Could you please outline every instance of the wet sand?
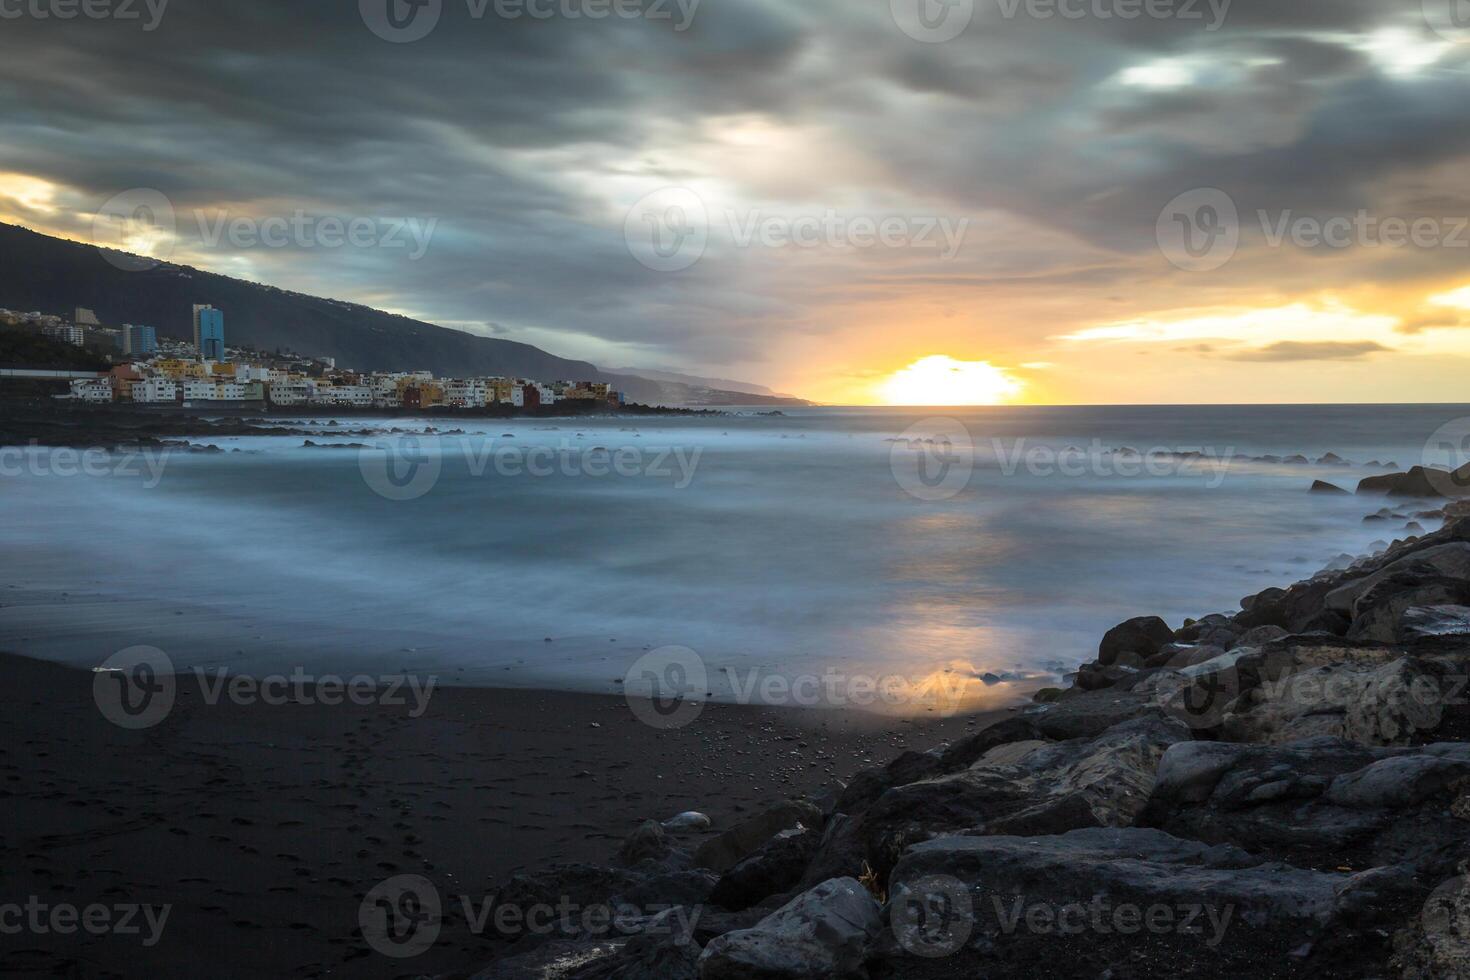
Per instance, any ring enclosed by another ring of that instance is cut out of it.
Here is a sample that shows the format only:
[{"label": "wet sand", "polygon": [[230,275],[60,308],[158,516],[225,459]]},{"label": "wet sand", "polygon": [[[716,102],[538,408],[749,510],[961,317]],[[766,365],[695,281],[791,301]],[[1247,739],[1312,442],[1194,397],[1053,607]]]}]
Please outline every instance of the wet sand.
[{"label": "wet sand", "polygon": [[[130,732],[106,720],[94,701],[92,672],[0,653],[0,926],[6,904],[172,906],[155,945],[143,945],[153,931],[140,914],[135,935],[0,933],[0,960],[5,969],[50,976],[390,977],[462,972],[480,964],[492,940],[472,931],[457,895],[481,903],[515,872],[580,861],[605,861],[638,823],[694,809],[710,814],[716,831],[786,797],[818,793],[856,771],[973,731],[1006,713],[899,720],[858,712],[709,704],[688,727],[661,731],[642,723],[622,697],[469,687],[437,688],[419,718],[411,696],[404,705],[209,703],[195,684],[180,683],[175,707],[156,727]],[[444,928],[433,948],[411,959],[393,960],[372,951],[359,935],[358,911],[363,895],[382,879],[404,873],[423,874],[446,896]]]}]

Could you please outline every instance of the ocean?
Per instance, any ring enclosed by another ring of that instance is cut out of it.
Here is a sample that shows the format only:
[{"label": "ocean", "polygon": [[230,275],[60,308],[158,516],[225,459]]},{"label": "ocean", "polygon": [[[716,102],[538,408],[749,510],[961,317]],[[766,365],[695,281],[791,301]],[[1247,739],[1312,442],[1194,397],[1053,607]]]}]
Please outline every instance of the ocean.
[{"label": "ocean", "polygon": [[[297,436],[217,439],[221,452],[73,460],[36,448],[6,457],[0,548],[0,649],[90,666],[129,646],[156,646],[180,669],[225,667],[234,672],[432,673],[445,683],[613,692],[672,661],[695,662],[713,699],[855,705],[872,679],[916,693],[940,677],[976,706],[1016,700],[1093,657],[1103,631],[1129,616],[1157,614],[1170,622],[1238,608],[1240,597],[1306,577],[1344,553],[1360,554],[1404,534],[1405,519],[1363,522],[1389,500],[1306,492],[1315,478],[1351,488],[1379,462],[1444,464],[1440,435],[1470,418],[1470,406],[911,408],[742,409],[719,415],[559,419],[311,420],[313,448]],[[1259,460],[1333,453],[1348,464]],[[1433,505],[1393,502],[1407,514]]]}]

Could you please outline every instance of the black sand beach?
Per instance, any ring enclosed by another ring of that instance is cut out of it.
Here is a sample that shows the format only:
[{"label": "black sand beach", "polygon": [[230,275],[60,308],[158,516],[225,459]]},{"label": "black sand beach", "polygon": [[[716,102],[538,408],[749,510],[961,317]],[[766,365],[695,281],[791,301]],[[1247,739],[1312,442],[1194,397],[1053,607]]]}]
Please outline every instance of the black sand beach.
[{"label": "black sand beach", "polygon": [[[5,654],[0,699],[0,865],[5,871],[0,903],[171,905],[158,942],[141,914],[136,935],[0,934],[4,970],[43,976],[198,976],[201,962],[217,977],[310,976],[394,977],[451,973],[482,966],[490,940],[471,932],[457,895],[481,904],[515,872],[555,864],[606,861],[639,822],[697,809],[712,817],[714,832],[790,796],[815,795],[859,770],[886,763],[903,751],[961,737],[1008,713],[901,721],[850,712],[710,705],[686,728],[660,731],[641,723],[623,698],[471,688],[438,688],[421,718],[408,706],[207,704],[195,685],[183,684],[169,717],[154,728],[129,732],[106,721],[92,700],[92,673]],[[359,935],[358,904],[373,884],[398,873],[422,873],[447,897],[443,932],[433,949],[407,962],[373,954]]]}]

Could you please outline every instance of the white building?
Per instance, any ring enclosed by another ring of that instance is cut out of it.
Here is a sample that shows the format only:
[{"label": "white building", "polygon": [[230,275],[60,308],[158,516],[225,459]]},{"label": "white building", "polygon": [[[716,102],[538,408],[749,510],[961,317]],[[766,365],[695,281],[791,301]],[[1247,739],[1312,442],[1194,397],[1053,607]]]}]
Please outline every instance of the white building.
[{"label": "white building", "polygon": [[178,384],[169,378],[151,377],[132,383],[131,392],[133,401],[139,403],[172,403],[178,400]]},{"label": "white building", "polygon": [[[308,379],[283,377],[278,379],[273,376],[269,384],[269,399],[273,405],[289,406],[305,404],[312,400],[315,392],[315,384]],[[271,372],[276,374],[281,372]]]},{"label": "white building", "polygon": [[73,380],[70,384],[70,398],[90,402],[111,402],[113,398],[113,392],[110,380],[105,378],[99,379],[87,379]]},{"label": "white building", "polygon": [[480,379],[454,380],[445,382],[444,391],[444,403],[452,407],[467,408],[482,408],[487,406],[488,387],[485,381]]},{"label": "white building", "polygon": [[43,328],[43,334],[79,347],[84,345],[85,333],[81,327],[68,324],[57,324]]},{"label": "white building", "polygon": [[371,407],[373,403],[373,389],[365,385],[319,386],[312,399],[314,403],[356,407]]}]

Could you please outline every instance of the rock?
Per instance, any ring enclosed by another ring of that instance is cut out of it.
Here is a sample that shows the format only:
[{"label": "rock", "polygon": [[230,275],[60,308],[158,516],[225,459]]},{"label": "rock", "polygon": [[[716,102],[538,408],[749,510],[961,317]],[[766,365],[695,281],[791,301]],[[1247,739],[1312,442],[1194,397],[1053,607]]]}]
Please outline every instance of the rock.
[{"label": "rock", "polygon": [[1142,659],[1156,654],[1161,646],[1173,639],[1173,630],[1159,617],[1138,617],[1119,624],[1107,632],[1100,643],[1098,661],[1102,666],[1110,666],[1117,662],[1120,654],[1132,653]]},{"label": "rock", "polygon": [[1334,484],[1321,480],[1315,480],[1308,490],[1312,493],[1319,493],[1349,495],[1349,491]]},{"label": "rock", "polygon": [[621,867],[634,868],[648,861],[650,865],[669,868],[676,867],[688,867],[688,856],[675,850],[669,843],[663,828],[659,823],[650,820],[643,823],[623,842],[616,856],[616,863]]},{"label": "rock", "polygon": [[1322,456],[1316,461],[1318,465],[1330,465],[1343,466],[1350,465],[1349,461],[1337,455],[1336,453],[1329,451]]},{"label": "rock", "polygon": [[1233,643],[1225,648],[1231,651],[1237,647],[1259,647],[1271,641],[1289,635],[1284,628],[1274,625],[1266,625],[1253,628],[1240,635]]},{"label": "rock", "polygon": [[860,771],[854,776],[837,801],[836,810],[846,813],[855,813],[864,809],[890,787],[917,781],[941,773],[942,763],[940,754],[936,752],[917,752],[907,751],[885,767]]},{"label": "rock", "polygon": [[1430,498],[1463,496],[1466,487],[1470,487],[1470,463],[1453,472],[1419,466],[1414,466],[1407,472],[1368,477],[1359,482],[1356,492],[1360,494],[1369,493],[1384,493],[1395,496],[1426,497]]},{"label": "rock", "polygon": [[865,977],[864,965],[870,946],[882,928],[879,906],[870,893],[854,878],[834,878],[802,894],[749,929],[730,932],[711,940],[698,961],[700,980],[804,980],[815,978]]},{"label": "rock", "polygon": [[1423,575],[1412,572],[1399,572],[1377,582],[1374,586],[1360,595],[1354,604],[1355,617],[1347,633],[1348,638],[1390,643],[1402,640],[1400,625],[1403,616],[1410,608],[1430,606],[1462,606],[1470,602],[1470,581],[1435,575]]},{"label": "rock", "polygon": [[960,773],[889,790],[862,816],[862,837],[868,862],[882,881],[907,847],[942,834],[1055,833],[1086,826],[1127,826],[1142,810],[1151,792],[1155,769],[1168,746],[1191,737],[1187,727],[1155,716],[1123,723],[1098,736],[1040,745],[1009,764],[974,766]]},{"label": "rock", "polygon": [[1412,607],[1404,610],[1400,620],[1399,635],[1409,640],[1429,637],[1470,636],[1470,605],[1439,605],[1424,607]]},{"label": "rock", "polygon": [[1394,938],[1395,952],[1390,964],[1398,980],[1467,980],[1470,976],[1470,876],[1459,875],[1445,881],[1435,888],[1411,923]]},{"label": "rock", "polygon": [[1053,687],[1048,687],[1037,690],[1033,696],[1033,701],[1044,704],[1056,701],[1063,693],[1062,689]]},{"label": "rock", "polygon": [[501,958],[488,967],[472,975],[470,980],[573,980],[582,976],[584,970],[591,970],[615,961],[625,944],[620,940],[605,939],[597,941],[558,939],[542,944],[527,952],[516,947],[513,955]]},{"label": "rock", "polygon": [[1414,550],[1385,564],[1371,574],[1357,578],[1330,590],[1323,601],[1326,608],[1353,615],[1356,600],[1380,582],[1400,572],[1412,572],[1422,575],[1437,575],[1470,581],[1470,542],[1451,541],[1446,543]]},{"label": "rock", "polygon": [[[1266,862],[1237,847],[1211,845],[1144,828],[1088,828],[1048,837],[946,837],[914,846],[894,870],[890,887],[900,951],[893,956],[894,975],[901,975],[910,949],[924,947],[905,936],[915,918],[904,911],[914,897],[943,892],[968,938],[943,961],[943,971],[922,976],[971,977],[1036,976],[1038,964],[1046,964],[1045,975],[1071,978],[1130,977],[1332,976],[1331,965],[1363,956],[1360,946],[1376,944],[1378,956],[1387,959],[1386,933],[1363,937],[1354,927],[1363,916],[1404,901],[1413,889],[1403,876],[1371,872],[1351,876]],[[1123,908],[1156,910],[1153,926],[1119,930],[1115,913]]]},{"label": "rock", "polygon": [[664,821],[661,827],[666,831],[688,831],[708,829],[711,825],[711,819],[705,814],[695,811],[686,811]]},{"label": "rock", "polygon": [[989,726],[974,734],[954,743],[941,754],[941,771],[951,773],[969,767],[998,746],[1013,742],[1032,741],[1045,737],[1031,722],[1023,718],[1010,718]]},{"label": "rock", "polygon": [[1210,844],[1234,844],[1268,858],[1311,869],[1366,868],[1405,864],[1421,874],[1445,877],[1470,855],[1470,821],[1451,812],[1470,784],[1470,743],[1442,743],[1416,748],[1372,748],[1336,738],[1320,737],[1279,745],[1245,745],[1225,743],[1182,743],[1169,747],[1159,765],[1153,793],[1139,823]]},{"label": "rock", "polygon": [[695,853],[695,864],[722,874],[756,850],[779,832],[801,826],[821,828],[824,814],[814,804],[804,801],[787,801],[740,823],[728,831],[704,842]]},{"label": "rock", "polygon": [[1446,698],[1452,693],[1439,668],[1415,658],[1403,658],[1375,667],[1341,663],[1299,671],[1274,680],[1266,680],[1241,694],[1222,719],[1223,735],[1233,741],[1278,743],[1316,736],[1335,736],[1366,745],[1401,745],[1431,735],[1443,723]]},{"label": "rock", "polygon": [[755,852],[738,863],[722,876],[709,896],[709,901],[729,910],[738,911],[751,907],[773,895],[785,892],[799,883],[820,842],[820,834],[815,830],[801,828],[781,832]]},{"label": "rock", "polygon": [[1097,736],[1116,725],[1146,715],[1163,716],[1152,696],[1146,693],[1104,690],[1093,692],[1071,692],[1053,704],[1032,710],[1037,713],[1024,716],[1044,737],[1059,740]]}]

